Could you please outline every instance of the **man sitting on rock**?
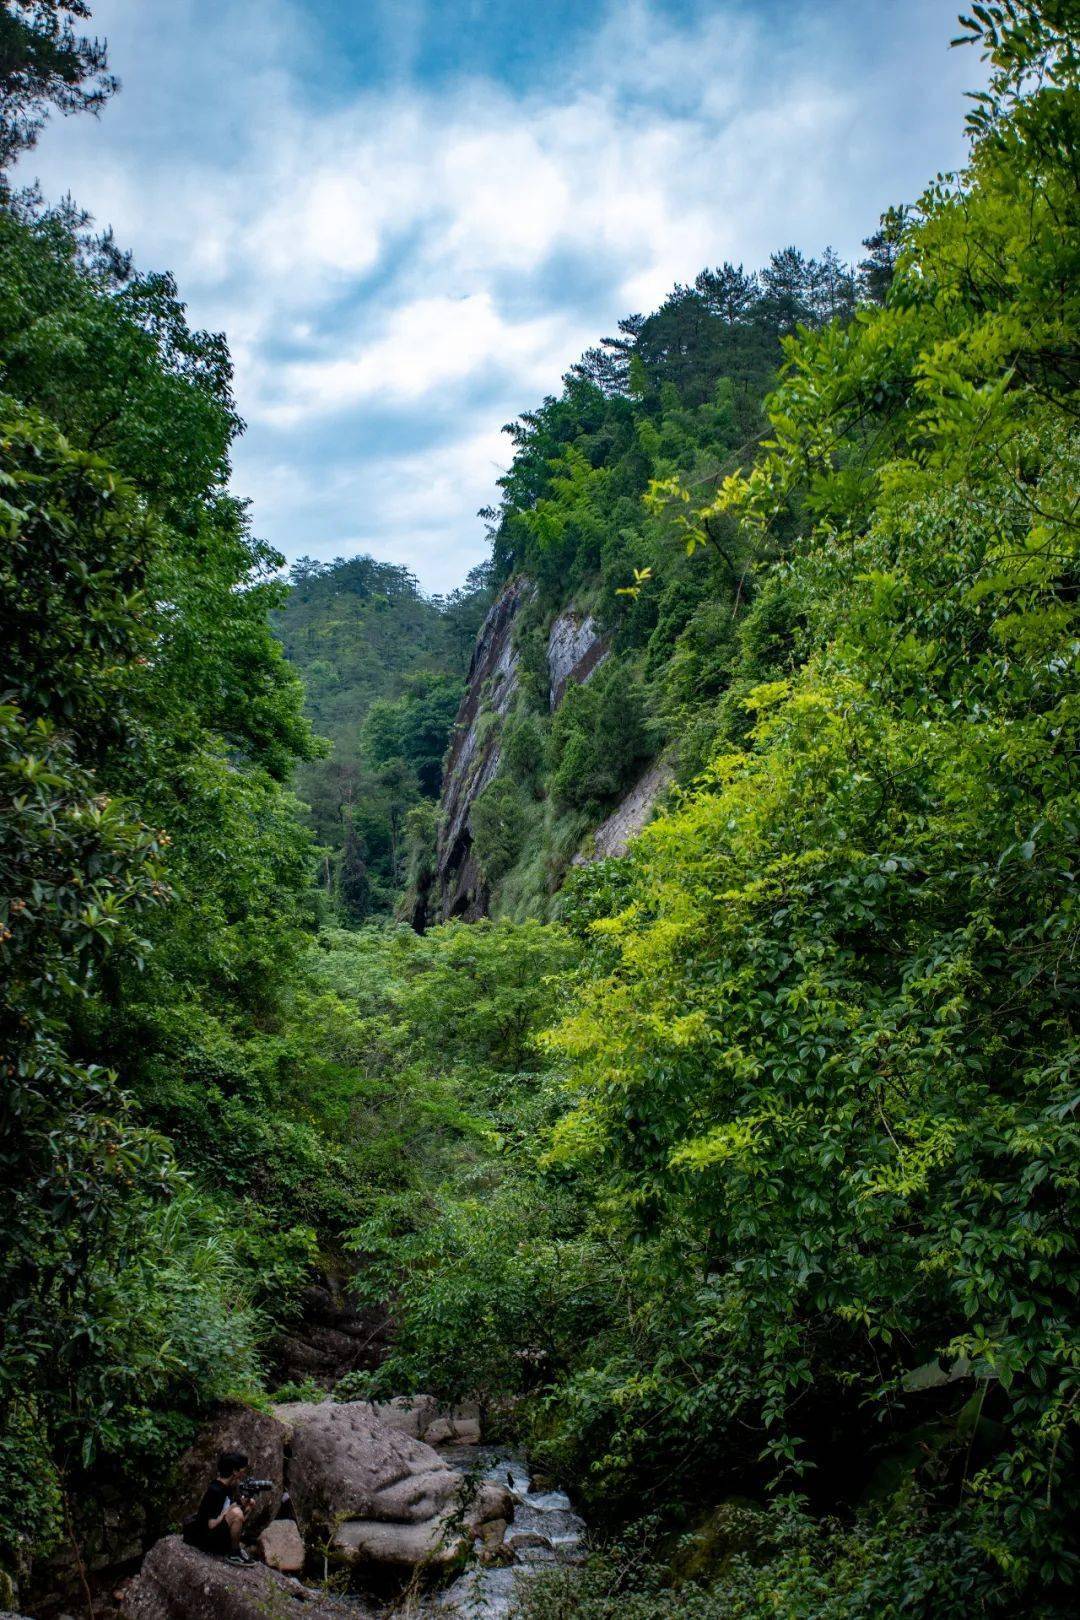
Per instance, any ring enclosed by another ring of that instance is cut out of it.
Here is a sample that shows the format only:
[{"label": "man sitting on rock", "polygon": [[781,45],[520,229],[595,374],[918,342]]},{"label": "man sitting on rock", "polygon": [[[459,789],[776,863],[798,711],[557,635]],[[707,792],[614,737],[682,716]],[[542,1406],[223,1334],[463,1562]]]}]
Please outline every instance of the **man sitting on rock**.
[{"label": "man sitting on rock", "polygon": [[246,1515],[251,1505],[250,1499],[240,1497],[234,1500],[234,1495],[248,1467],[248,1458],[239,1451],[225,1451],[218,1457],[218,1477],[210,1483],[194,1516],[184,1525],[184,1539],[205,1552],[229,1556],[229,1562],[248,1564],[253,1561],[241,1544],[241,1535]]}]

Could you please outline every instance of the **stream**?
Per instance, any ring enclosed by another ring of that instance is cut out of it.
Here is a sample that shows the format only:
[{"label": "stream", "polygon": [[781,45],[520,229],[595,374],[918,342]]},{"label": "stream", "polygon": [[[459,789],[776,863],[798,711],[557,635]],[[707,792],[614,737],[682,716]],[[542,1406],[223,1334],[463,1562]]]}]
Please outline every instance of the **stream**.
[{"label": "stream", "polygon": [[448,1448],[440,1452],[451,1464],[472,1477],[508,1485],[514,1502],[514,1515],[503,1544],[514,1554],[510,1564],[471,1566],[449,1586],[426,1594],[402,1613],[410,1620],[502,1620],[510,1613],[517,1584],[547,1566],[581,1562],[585,1552],[585,1523],[573,1510],[570,1498],[560,1490],[534,1490],[526,1459],[513,1448],[487,1445]]}]

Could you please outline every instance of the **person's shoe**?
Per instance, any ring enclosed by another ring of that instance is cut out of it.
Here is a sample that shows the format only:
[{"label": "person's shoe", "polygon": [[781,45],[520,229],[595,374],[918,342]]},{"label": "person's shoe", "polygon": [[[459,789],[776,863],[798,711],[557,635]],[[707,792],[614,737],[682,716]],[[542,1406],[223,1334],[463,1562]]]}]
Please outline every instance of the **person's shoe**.
[{"label": "person's shoe", "polygon": [[243,1548],[239,1548],[229,1556],[228,1562],[235,1565],[251,1565],[254,1561],[249,1553]]}]

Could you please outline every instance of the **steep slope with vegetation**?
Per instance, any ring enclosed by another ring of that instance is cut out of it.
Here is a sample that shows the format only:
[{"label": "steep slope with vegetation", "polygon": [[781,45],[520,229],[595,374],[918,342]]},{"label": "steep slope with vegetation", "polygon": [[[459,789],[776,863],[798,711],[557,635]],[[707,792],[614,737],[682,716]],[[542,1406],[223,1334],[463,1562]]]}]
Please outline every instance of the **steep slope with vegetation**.
[{"label": "steep slope with vegetation", "polygon": [[[485,1394],[534,1393],[536,1443],[567,1476],[591,1481],[594,1512],[658,1511],[667,1527],[692,1526],[703,1501],[727,1501],[675,1561],[692,1584],[670,1594],[671,1568],[621,1561],[595,1569],[586,1590],[536,1591],[530,1614],[1049,1614],[1068,1607],[1075,1573],[1077,1331],[1075,1016],[1076,640],[1077,131],[1077,40],[1065,7],[986,7],[968,31],[991,51],[993,85],[973,115],[970,169],[929,189],[907,221],[885,306],[792,340],[755,465],[703,491],[684,477],[658,490],[699,557],[721,524],[749,577],[738,614],[727,584],[728,651],[698,780],[622,861],[601,863],[570,884],[561,912],[586,954],[564,990],[570,1004],[546,1037],[553,1129],[499,1185],[532,1211],[527,1234],[509,1215],[492,1231],[498,1195],[438,1212],[399,1294],[399,1342],[379,1378],[440,1366],[447,1391],[465,1386],[472,1323],[494,1320],[505,1354]],[[631,612],[669,588],[661,558],[644,554]]]},{"label": "steep slope with vegetation", "polygon": [[[753,559],[737,524],[720,511],[690,526],[685,502],[701,503],[736,468],[747,466],[768,427],[762,404],[782,362],[782,343],[797,330],[849,319],[858,305],[884,296],[903,216],[891,216],[872,240],[857,275],[829,251],[811,260],[792,247],[776,253],[759,275],[727,263],[676,289],[656,313],[621,321],[619,335],[587,353],[566,377],[563,392],[507,428],[516,450],[498,508],[490,512],[495,579],[515,595],[513,622],[475,672],[458,720],[471,746],[450,753],[444,810],[450,829],[439,856],[443,914],[551,915],[552,901],[587,834],[628,793],[651,760],[677,740],[678,772],[689,781],[708,757],[715,733],[714,702],[732,679],[736,621],[757,587]],[[486,689],[486,670],[501,660],[513,676],[498,694]],[[770,554],[781,552],[791,524],[778,523],[771,536]]]},{"label": "steep slope with vegetation", "polygon": [[[425,604],[402,573],[364,559],[295,573],[291,594],[225,483],[238,423],[222,338],[190,330],[171,279],[141,274],[80,221],[5,192],[0,210],[0,559],[7,663],[0,707],[0,1572],[54,1611],[92,1543],[89,1507],[118,1498],[147,1544],[159,1529],[167,1468],[225,1397],[262,1401],[275,1333],[328,1258],[353,1266],[358,1302],[393,1311],[387,1354],[337,1393],[471,1396],[525,1436],[610,1538],[584,1570],[532,1581],[518,1608],[528,1620],[859,1620],[876,1615],[1045,1617],[1071,1613],[1077,1574],[1078,1267],[1075,903],[1079,46],[1073,9],[1058,0],[980,6],[963,32],[988,52],[991,81],[974,106],[970,166],[888,218],[859,290],[833,262],[779,256],[756,283],[725,267],[586,359],[517,431],[517,453],[493,517],[496,586],[519,594],[505,664],[491,660],[470,714],[475,791],[468,853],[496,918],[414,930],[397,924],[320,928],[322,856],[289,784],[326,768],[283,649],[308,670],[308,709],[354,764],[352,798],[328,777],[320,836],[340,839],[336,901],[356,919],[399,884],[405,856],[376,867],[378,771],[410,771],[413,874],[431,870],[437,757],[450,706],[454,614],[482,616],[472,587],[456,605]],[[106,90],[102,54],[59,32],[84,6],[18,7],[43,66],[26,81],[1,64],[0,143],[31,139],[61,49],[52,99]],[[678,786],[627,855],[571,870],[588,831],[662,749]],[[410,623],[418,655],[379,684],[368,658],[382,625]]]}]

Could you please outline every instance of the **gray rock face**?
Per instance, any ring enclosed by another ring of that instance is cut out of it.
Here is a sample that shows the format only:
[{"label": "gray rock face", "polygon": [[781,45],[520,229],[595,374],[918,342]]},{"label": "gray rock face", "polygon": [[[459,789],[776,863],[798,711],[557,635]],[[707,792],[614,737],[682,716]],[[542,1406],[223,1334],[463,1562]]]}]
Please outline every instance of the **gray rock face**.
[{"label": "gray rock face", "polygon": [[177,1488],[172,1502],[171,1521],[178,1526],[185,1516],[195,1511],[208,1484],[217,1475],[217,1457],[223,1450],[236,1450],[247,1454],[249,1475],[272,1480],[274,1488],[257,1499],[245,1524],[245,1539],[252,1539],[276,1517],[281,1502],[284,1485],[284,1456],[285,1430],[273,1417],[237,1403],[224,1407],[205,1427],[178,1466]]},{"label": "gray rock face", "polygon": [[342,1620],[349,1614],[356,1620],[370,1620],[370,1611],[353,1600],[347,1605],[301,1586],[299,1582],[261,1563],[240,1567],[187,1546],[179,1536],[171,1536],[155,1544],[144,1561],[142,1569],[125,1594],[120,1611],[121,1620],[290,1620],[304,1616],[306,1620]]},{"label": "gray rock face", "polygon": [[377,1563],[408,1567],[449,1563],[461,1552],[469,1535],[482,1537],[489,1521],[510,1518],[509,1494],[502,1488],[484,1485],[471,1501],[465,1496],[465,1479],[429,1446],[406,1431],[413,1413],[398,1409],[405,1427],[394,1427],[379,1418],[369,1403],[329,1403],[285,1408],[291,1430],[290,1495],[307,1542],[326,1544],[333,1559],[347,1565]]},{"label": "gray rock face", "polygon": [[592,616],[581,617],[574,608],[568,608],[552,622],[548,640],[547,657],[549,676],[549,701],[552,711],[557,708],[569,683],[584,684],[606,658],[610,649]]},{"label": "gray rock face", "polygon": [[[514,645],[515,623],[522,608],[536,596],[533,582],[520,576],[509,581],[489,611],[478,636],[444,774],[437,859],[438,912],[443,921],[455,917],[473,921],[487,914],[490,899],[472,849],[471,810],[477,799],[499,771],[501,722],[510,711],[518,688],[518,660]],[[594,619],[570,607],[553,620],[547,646],[550,707],[555,709],[570,683],[585,683],[609,654],[609,648]]]},{"label": "gray rock face", "polygon": [[574,865],[584,865],[609,856],[620,856],[626,853],[630,842],[643,828],[649,820],[656,801],[673,779],[673,768],[665,762],[657,760],[639,779],[615,809],[594,831],[590,849],[574,856]]},{"label": "gray rock face", "polygon": [[[442,1406],[429,1394],[397,1398],[385,1403],[348,1402],[354,1408],[366,1408],[372,1416],[388,1427],[437,1447],[443,1445],[466,1446],[479,1444],[481,1434],[479,1407],[474,1402],[452,1407]],[[274,1417],[282,1424],[289,1439],[299,1423],[306,1421],[324,1403],[295,1402],[281,1404],[273,1408]]]},{"label": "gray rock face", "polygon": [[513,644],[514,624],[521,609],[536,593],[530,580],[520,577],[510,580],[492,606],[478,635],[444,773],[437,861],[440,912],[443,920],[456,916],[472,921],[486,913],[487,900],[482,879],[473,854],[469,817],[474,802],[498,771],[500,756],[497,721],[507,716],[517,690],[517,657]]},{"label": "gray rock face", "polygon": [[368,1307],[358,1308],[348,1292],[352,1273],[331,1263],[318,1280],[299,1291],[300,1313],[276,1339],[273,1346],[273,1380],[278,1384],[311,1380],[329,1389],[348,1372],[377,1365],[385,1342],[386,1312]]}]

